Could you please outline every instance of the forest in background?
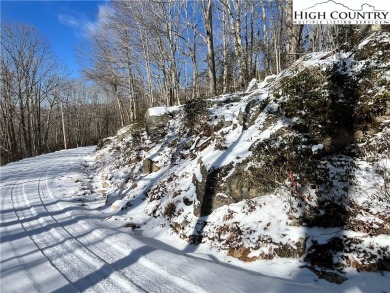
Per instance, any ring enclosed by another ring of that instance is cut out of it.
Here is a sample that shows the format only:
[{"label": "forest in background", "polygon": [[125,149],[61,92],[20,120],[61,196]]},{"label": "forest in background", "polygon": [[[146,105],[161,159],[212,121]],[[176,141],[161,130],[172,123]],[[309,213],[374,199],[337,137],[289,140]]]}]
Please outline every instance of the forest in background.
[{"label": "forest in background", "polygon": [[7,23],[1,25],[1,46],[0,163],[4,164],[23,158],[61,149],[95,144],[102,138],[114,134],[117,129],[130,123],[142,122],[147,107],[183,104],[190,100],[199,99],[236,91],[242,91],[253,78],[261,79],[266,76],[278,73],[304,54],[315,51],[348,50],[369,31],[369,26],[337,25],[292,25],[292,0],[243,0],[159,1],[155,0],[139,1],[112,1],[110,6],[100,10],[98,17],[98,25],[88,31],[84,42],[79,47],[76,53],[79,57],[83,79],[70,79],[66,69],[54,55],[47,41],[35,28],[24,24]]}]

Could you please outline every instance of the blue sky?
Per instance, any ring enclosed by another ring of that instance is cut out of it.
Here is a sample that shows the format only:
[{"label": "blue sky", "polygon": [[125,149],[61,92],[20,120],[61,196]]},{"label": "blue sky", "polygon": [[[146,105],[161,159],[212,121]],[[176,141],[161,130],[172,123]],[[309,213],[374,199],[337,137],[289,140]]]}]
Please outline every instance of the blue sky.
[{"label": "blue sky", "polygon": [[79,66],[77,64],[75,53],[75,49],[80,42],[82,42],[85,37],[86,30],[92,29],[96,22],[99,12],[110,4],[106,1],[32,1],[6,1],[2,0],[0,4],[1,6],[1,23],[16,22],[20,22],[32,25],[39,29],[41,35],[49,40],[52,49],[61,62],[65,63],[71,73],[71,77],[78,77]]}]

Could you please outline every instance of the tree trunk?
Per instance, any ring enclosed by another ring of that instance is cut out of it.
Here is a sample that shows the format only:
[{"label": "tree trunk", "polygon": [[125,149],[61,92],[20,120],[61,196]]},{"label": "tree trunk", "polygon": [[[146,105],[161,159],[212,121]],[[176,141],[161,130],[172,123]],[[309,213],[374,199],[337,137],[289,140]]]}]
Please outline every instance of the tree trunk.
[{"label": "tree trunk", "polygon": [[67,149],[68,145],[67,147],[67,139],[65,125],[64,113],[63,106],[63,101],[61,101],[61,119],[62,125],[63,139],[64,149]]},{"label": "tree trunk", "polygon": [[213,36],[213,20],[212,15],[213,11],[212,9],[213,3],[212,5],[212,0],[202,0],[202,7],[204,23],[206,33],[207,53],[208,51],[207,58],[208,72],[209,80],[210,94],[216,97],[217,93],[216,73],[215,62],[215,56]]},{"label": "tree trunk", "polygon": [[296,60],[299,56],[297,53],[299,53],[301,38],[302,37],[303,25],[293,25],[293,9],[292,0],[286,0],[286,38],[287,42],[286,46],[287,60],[287,64],[290,64]]}]

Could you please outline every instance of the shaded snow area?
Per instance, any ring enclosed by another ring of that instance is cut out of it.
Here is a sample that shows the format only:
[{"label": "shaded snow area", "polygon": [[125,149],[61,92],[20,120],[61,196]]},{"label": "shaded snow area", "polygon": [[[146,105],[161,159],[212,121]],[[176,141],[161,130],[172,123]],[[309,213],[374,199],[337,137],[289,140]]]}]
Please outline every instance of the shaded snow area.
[{"label": "shaded snow area", "polygon": [[101,141],[95,154],[89,158],[90,172],[95,172],[90,185],[107,201],[100,210],[107,215],[106,221],[120,223],[133,229],[130,233],[153,239],[177,248],[188,255],[212,255],[214,260],[265,275],[312,283],[332,291],[359,292],[388,292],[390,263],[390,162],[389,157],[390,111],[388,73],[390,66],[390,37],[388,32],[374,33],[350,52],[323,52],[306,55],[276,76],[271,76],[260,82],[252,80],[245,92],[224,95],[178,107],[161,107],[149,109],[145,117],[145,125],[131,125],[119,131],[118,135]]},{"label": "shaded snow area", "polygon": [[145,125],[134,124],[119,130],[117,135],[100,141],[95,152],[88,148],[65,151],[22,161],[1,168],[1,236],[1,288],[6,292],[36,291],[165,292],[389,292],[390,268],[390,100],[388,77],[390,66],[390,33],[382,32],[370,36],[350,52],[325,52],[309,54],[296,61],[290,68],[262,81],[252,81],[245,91],[187,103],[183,106],[150,108],[145,114]]},{"label": "shaded snow area", "polygon": [[[289,269],[280,264],[274,268],[281,270],[281,274],[275,273],[263,273],[258,270],[236,266],[233,261],[210,250],[198,251],[191,246],[183,245],[182,241],[155,223],[150,225],[151,230],[146,237],[144,230],[139,230],[129,222],[133,218],[129,215],[118,218],[113,217],[114,212],[106,209],[105,200],[100,192],[93,189],[91,176],[86,172],[86,164],[82,158],[93,148],[81,148],[72,150],[62,151],[17,162],[1,168],[1,241],[0,292],[7,292],[180,292],[258,292],[259,288],[264,288],[263,292],[330,292],[317,284],[309,284],[307,275],[298,278],[280,277],[293,271],[296,266],[291,260],[287,262]],[[112,221],[105,219],[111,217]]]}]

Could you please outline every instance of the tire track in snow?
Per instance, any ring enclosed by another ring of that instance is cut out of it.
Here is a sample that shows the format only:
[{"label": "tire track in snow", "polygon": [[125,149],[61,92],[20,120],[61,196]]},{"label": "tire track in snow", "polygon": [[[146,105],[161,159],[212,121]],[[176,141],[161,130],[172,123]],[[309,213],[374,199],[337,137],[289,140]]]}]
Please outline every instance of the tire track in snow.
[{"label": "tire track in snow", "polygon": [[[21,225],[26,233],[35,245],[47,259],[54,268],[72,285],[74,277],[77,277],[77,273],[69,275],[70,274],[59,268],[59,262],[61,262],[60,267],[70,267],[77,262],[77,259],[72,258],[72,254],[65,250],[61,249],[58,245],[60,245],[51,232],[45,231],[47,227],[50,227],[51,223],[45,223],[46,216],[38,214],[31,205],[25,193],[24,186],[30,178],[25,176],[30,174],[28,173],[21,176],[20,180],[14,184],[11,195],[12,204],[16,215]],[[79,290],[72,286],[75,292]],[[71,269],[70,272],[74,272]],[[42,290],[36,290],[39,292]]]},{"label": "tire track in snow", "polygon": [[[17,179],[16,181],[8,186],[2,183],[1,187],[5,187],[5,192],[2,193],[2,207],[5,207],[5,202],[8,198],[5,194],[9,194],[11,204],[13,208],[13,211],[19,222],[26,233],[28,234],[27,230],[22,223],[16,211],[14,203],[13,194],[15,192],[15,188],[19,185],[29,168],[26,168],[21,170],[15,171],[7,175],[5,182],[10,178],[11,178],[16,174],[22,171],[21,175]],[[32,282],[33,288],[38,292],[42,291],[41,285],[40,287],[39,282],[33,275],[30,271],[27,264],[20,257],[16,257],[17,261],[24,269],[28,278]],[[15,256],[18,255],[14,245],[10,245],[12,251]],[[5,215],[3,212],[1,216],[2,221],[0,222],[5,223]],[[8,230],[6,226],[2,229]],[[36,243],[30,237],[34,244]],[[10,189],[9,193],[7,191],[7,189]],[[38,164],[36,162],[33,166]],[[4,179],[3,175],[1,179]]]},{"label": "tire track in snow", "polygon": [[[66,166],[69,160],[64,156],[49,155],[50,157],[42,157],[26,165],[14,172],[9,172],[7,182],[0,189],[10,191],[7,199],[11,198],[12,211],[25,233],[39,251],[56,271],[63,276],[68,285],[62,287],[57,291],[62,292],[86,291],[96,292],[207,292],[204,288],[168,271],[152,260],[144,256],[155,249],[146,246],[130,249],[132,242],[125,242],[131,238],[126,236],[122,242],[116,243],[112,239],[104,239],[119,232],[101,227],[97,221],[83,220],[77,222],[78,218],[69,212],[62,212],[63,208],[57,197],[53,196],[49,187],[50,179],[48,174],[62,175],[66,173],[66,168],[62,170],[58,166]],[[40,292],[45,291],[45,285],[41,286],[45,275],[29,274],[28,263],[24,261],[23,266],[32,285],[31,289]],[[83,211],[82,217],[90,215]],[[18,261],[23,261],[20,257],[16,257]]]},{"label": "tire track in snow", "polygon": [[[134,250],[127,254],[122,252],[129,251],[129,248],[124,247],[118,243],[106,240],[104,234],[99,232],[99,228],[96,224],[91,227],[92,221],[88,224],[84,221],[80,221],[75,224],[70,224],[63,228],[67,233],[87,249],[94,255],[123,275],[135,284],[149,292],[206,292],[203,288],[189,281],[165,271],[156,264],[144,257],[138,255],[131,257]],[[48,213],[58,225],[62,226],[61,221],[68,222],[70,218],[74,218],[70,215],[58,214],[58,211],[62,209],[55,201],[54,197],[51,193],[48,184],[48,176],[43,181],[41,176],[39,183],[39,193],[42,204]],[[125,258],[130,260],[131,264],[128,266],[121,265]],[[45,173],[50,169],[50,166]]]},{"label": "tire track in snow", "polygon": [[[39,187],[39,183],[42,177],[51,166],[49,165],[40,175],[36,187],[29,176],[32,172],[21,175],[18,181],[14,183],[11,192],[11,200],[16,215],[20,223],[27,234],[36,246],[48,260],[51,264],[69,283],[74,291],[87,291],[91,290],[99,292],[123,292],[124,282],[126,288],[136,292],[140,292],[140,289],[131,284],[125,279],[120,280],[117,276],[112,277],[111,274],[115,274],[115,271],[97,259],[82,245],[78,244],[75,239],[66,237],[60,227],[47,212],[41,211],[36,207],[32,207],[37,199],[33,191],[40,193]],[[31,279],[34,282],[36,291],[41,291],[37,280]],[[32,190],[28,190],[29,193],[27,198],[26,187],[30,189],[32,184]],[[29,170],[33,170],[32,166]]]},{"label": "tire track in snow", "polygon": [[[57,231],[59,234],[59,239],[63,239],[68,242],[72,242],[74,252],[88,263],[96,263],[96,268],[98,266],[104,275],[104,279],[110,278],[114,284],[118,284],[120,291],[132,289],[132,291],[144,291],[144,290],[116,271],[111,264],[99,256],[86,245],[78,239],[77,235],[72,234],[70,230],[78,225],[77,223],[73,224],[70,222],[66,227],[57,220],[57,218],[52,213],[60,215],[62,213],[58,213],[62,209],[54,202],[47,206],[46,201],[50,202],[53,198],[48,195],[48,188],[47,175],[43,181],[42,179],[49,169],[59,164],[65,164],[66,160],[61,160],[54,165],[49,166],[41,175],[38,181],[38,192],[40,203],[44,209],[51,221],[58,227]],[[92,240],[95,241],[94,242],[102,240],[98,238]],[[49,208],[54,206],[58,207],[57,209]],[[69,218],[65,220],[69,221]]]}]

